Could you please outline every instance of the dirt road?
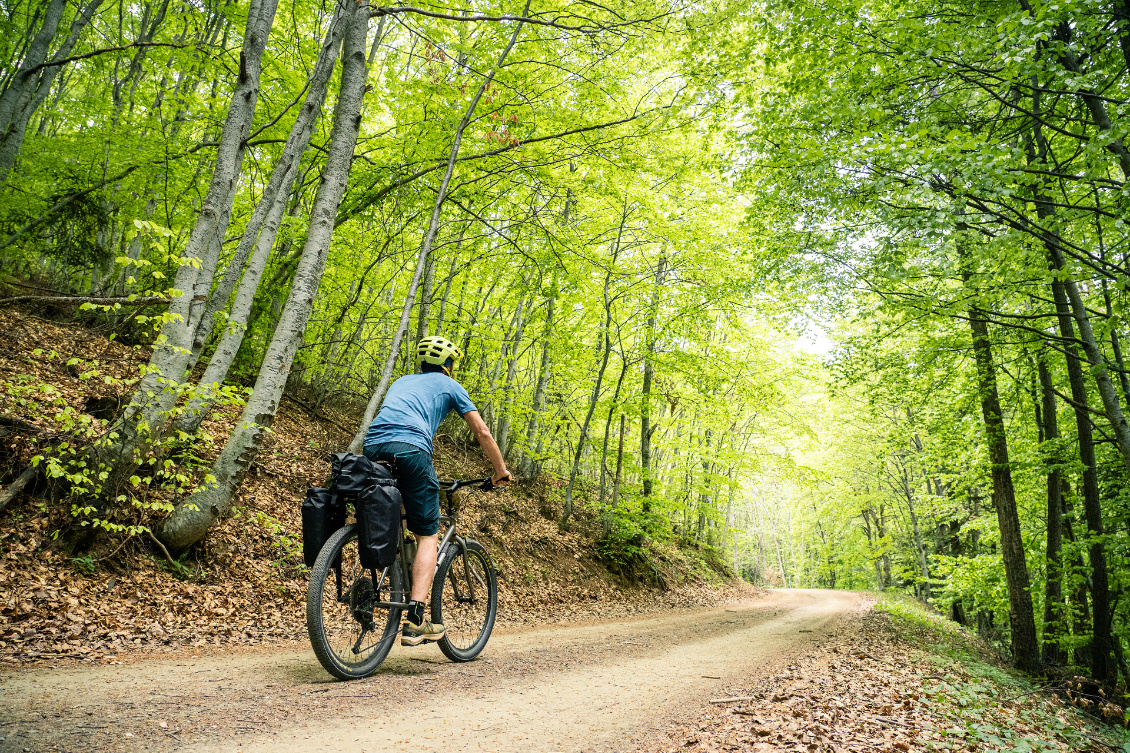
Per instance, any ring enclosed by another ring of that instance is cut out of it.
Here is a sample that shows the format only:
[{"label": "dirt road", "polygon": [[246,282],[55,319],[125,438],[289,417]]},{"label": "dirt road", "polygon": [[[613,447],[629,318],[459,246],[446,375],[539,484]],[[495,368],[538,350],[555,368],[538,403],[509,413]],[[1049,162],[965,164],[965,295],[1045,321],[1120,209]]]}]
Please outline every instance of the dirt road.
[{"label": "dirt road", "polygon": [[0,751],[273,751],[587,751],[627,751],[658,727],[700,707],[710,698],[726,694],[727,685],[778,667],[831,637],[847,635],[871,602],[861,595],[831,591],[773,591],[764,599],[733,607],[598,624],[496,634],[480,659],[467,664],[450,664],[434,646],[395,649],[376,676],[349,683],[331,681],[309,650],[265,651],[191,659],[145,661],[127,665],[64,669],[41,668],[0,674]]}]

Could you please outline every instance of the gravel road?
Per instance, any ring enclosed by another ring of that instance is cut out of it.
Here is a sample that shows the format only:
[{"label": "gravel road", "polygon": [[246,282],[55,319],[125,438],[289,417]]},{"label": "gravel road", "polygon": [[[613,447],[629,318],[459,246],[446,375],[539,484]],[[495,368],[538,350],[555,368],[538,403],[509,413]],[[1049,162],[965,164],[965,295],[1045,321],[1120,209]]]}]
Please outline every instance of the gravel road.
[{"label": "gravel road", "polygon": [[356,682],[335,682],[321,669],[310,649],[256,650],[199,657],[145,660],[117,666],[30,669],[0,673],[0,751],[255,751],[495,751],[622,751],[635,749],[665,724],[675,722],[759,673],[773,671],[807,649],[850,633],[871,602],[866,596],[838,591],[780,590],[756,601],[720,609],[681,612],[643,618],[495,634],[480,660],[465,664],[450,664],[435,646],[396,648],[376,675]]}]

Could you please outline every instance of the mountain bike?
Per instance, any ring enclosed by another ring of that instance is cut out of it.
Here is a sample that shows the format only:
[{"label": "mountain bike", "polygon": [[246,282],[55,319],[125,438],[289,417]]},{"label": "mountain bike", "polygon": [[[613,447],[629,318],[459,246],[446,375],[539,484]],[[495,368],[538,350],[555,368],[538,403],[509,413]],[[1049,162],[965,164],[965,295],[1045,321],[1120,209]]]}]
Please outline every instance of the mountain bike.
[{"label": "mountain bike", "polygon": [[[317,659],[328,672],[339,679],[358,679],[372,674],[386,658],[399,632],[402,612],[409,607],[412,566],[416,551],[415,541],[406,530],[402,513],[403,539],[395,562],[381,571],[361,568],[358,550],[358,536],[355,524],[348,524],[334,532],[323,546],[310,573],[306,606],[308,634]],[[445,637],[437,642],[444,655],[454,662],[472,661],[484,650],[497,616],[497,575],[487,550],[478,542],[458,535],[454,499],[457,490],[474,486],[486,491],[494,488],[489,477],[483,479],[439,481],[445,496],[445,514],[440,516],[440,529],[447,528],[439,543],[437,565],[430,597],[431,622],[445,625]]]}]

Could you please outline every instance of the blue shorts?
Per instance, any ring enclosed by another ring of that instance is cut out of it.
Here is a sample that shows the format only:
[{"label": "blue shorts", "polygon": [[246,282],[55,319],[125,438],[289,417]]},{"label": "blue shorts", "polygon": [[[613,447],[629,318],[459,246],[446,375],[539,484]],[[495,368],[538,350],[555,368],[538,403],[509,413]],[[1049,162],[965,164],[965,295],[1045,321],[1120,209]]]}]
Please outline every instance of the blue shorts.
[{"label": "blue shorts", "polygon": [[440,513],[439,496],[439,483],[430,454],[422,449],[404,442],[388,442],[364,447],[364,455],[372,460],[395,460],[395,469],[407,516],[408,531],[421,536],[429,536],[437,533]]}]

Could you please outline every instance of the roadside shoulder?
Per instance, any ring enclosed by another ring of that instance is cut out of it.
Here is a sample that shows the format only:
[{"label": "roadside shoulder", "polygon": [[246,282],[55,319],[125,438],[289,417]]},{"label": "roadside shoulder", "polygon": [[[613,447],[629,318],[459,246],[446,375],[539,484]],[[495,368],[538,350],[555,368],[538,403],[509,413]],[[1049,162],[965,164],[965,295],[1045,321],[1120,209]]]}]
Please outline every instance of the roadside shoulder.
[{"label": "roadside shoulder", "polygon": [[741,750],[752,751],[805,750],[817,753],[860,750],[899,751],[926,750],[975,751],[1097,751],[1130,749],[1130,737],[1125,730],[1080,713],[1051,688],[1039,686],[996,663],[986,649],[962,629],[904,598],[883,598],[860,619],[857,630],[839,634],[777,674],[727,688],[725,695],[711,700],[697,716],[664,729],[640,748],[641,753]]}]

